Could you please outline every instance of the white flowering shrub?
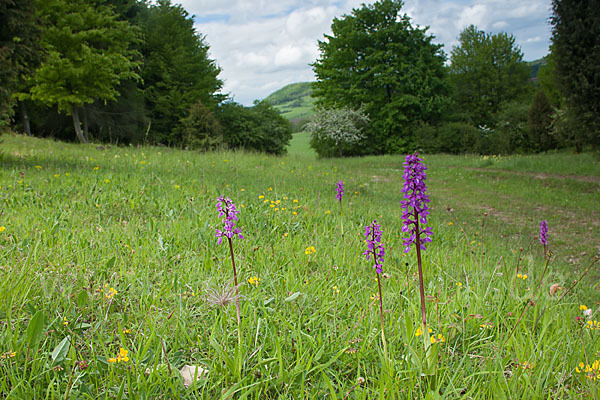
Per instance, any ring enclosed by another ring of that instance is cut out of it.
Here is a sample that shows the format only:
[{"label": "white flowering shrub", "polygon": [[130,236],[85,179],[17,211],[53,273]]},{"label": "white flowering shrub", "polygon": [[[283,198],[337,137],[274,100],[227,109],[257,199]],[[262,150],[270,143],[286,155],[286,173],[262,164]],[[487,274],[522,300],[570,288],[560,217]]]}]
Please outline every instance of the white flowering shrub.
[{"label": "white flowering shrub", "polygon": [[346,107],[340,108],[322,108],[318,110],[313,120],[308,123],[305,128],[312,136],[311,142],[329,142],[335,145],[338,151],[338,155],[342,157],[342,146],[346,144],[355,144],[364,138],[363,131],[369,122],[369,118],[361,109],[356,110]]}]

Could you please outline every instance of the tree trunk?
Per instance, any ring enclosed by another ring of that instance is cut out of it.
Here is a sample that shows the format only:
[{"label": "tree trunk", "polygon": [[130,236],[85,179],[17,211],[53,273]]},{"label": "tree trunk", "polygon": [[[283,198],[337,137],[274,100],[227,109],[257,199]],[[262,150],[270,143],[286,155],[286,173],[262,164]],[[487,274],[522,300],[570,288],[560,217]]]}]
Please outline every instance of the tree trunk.
[{"label": "tree trunk", "polygon": [[87,110],[85,106],[85,104],[82,108],[83,112],[83,131],[86,142],[89,142],[88,120],[87,114]]},{"label": "tree trunk", "polygon": [[29,119],[26,107],[24,101],[20,100],[19,103],[23,121],[23,125],[24,131],[26,135],[31,136],[30,122]]},{"label": "tree trunk", "polygon": [[71,106],[71,112],[73,120],[75,132],[76,132],[77,137],[81,143],[88,143],[88,141],[83,134],[80,122],[77,108],[73,106]]},{"label": "tree trunk", "polygon": [[338,148],[339,156],[341,159],[342,155],[342,145],[341,141],[339,142],[338,143]]}]

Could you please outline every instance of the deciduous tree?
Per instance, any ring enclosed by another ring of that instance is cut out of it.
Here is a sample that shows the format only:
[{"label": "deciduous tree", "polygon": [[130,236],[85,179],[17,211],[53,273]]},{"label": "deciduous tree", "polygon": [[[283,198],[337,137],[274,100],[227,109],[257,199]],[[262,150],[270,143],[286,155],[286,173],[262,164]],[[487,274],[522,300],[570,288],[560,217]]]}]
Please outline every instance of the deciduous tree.
[{"label": "deciduous tree", "polygon": [[328,147],[335,147],[338,152],[338,156],[342,158],[343,152],[343,145],[351,145],[358,142],[364,138],[363,132],[369,121],[368,116],[361,110],[354,110],[348,107],[342,107],[340,108],[322,108],[318,109],[313,120],[306,124],[305,128],[311,135],[311,144],[316,149],[320,156],[329,155]]},{"label": "deciduous tree", "polygon": [[474,25],[470,25],[459,34],[459,45],[452,48],[449,71],[454,93],[454,100],[458,109],[466,111],[471,123],[477,126],[494,126],[494,115],[499,111],[504,103],[521,99],[529,90],[528,82],[529,76],[529,69],[523,61],[523,54],[516,44],[515,37],[506,33],[490,34],[479,30]]},{"label": "deciduous tree", "polygon": [[400,15],[403,2],[398,0],[382,0],[370,5],[364,5],[339,19],[335,18],[331,26],[332,35],[325,35],[325,40],[319,42],[320,56],[313,65],[317,80],[314,93],[320,106],[329,107],[347,106],[354,109],[363,108],[371,120],[371,129],[367,132],[361,146],[354,146],[353,153],[389,153],[410,151],[412,146],[412,128],[421,121],[429,122],[438,119],[447,100],[443,66],[445,58],[440,45],[433,43],[433,37],[427,34],[427,28],[414,27],[406,14]]},{"label": "deciduous tree", "polygon": [[30,94],[32,99],[50,105],[57,105],[59,110],[71,114],[77,138],[82,142],[88,141],[81,128],[79,112],[80,107],[98,100],[108,101],[113,100],[118,96],[117,87],[121,81],[139,78],[136,71],[138,64],[136,52],[130,48],[138,39],[138,32],[127,22],[118,20],[110,7],[94,4],[84,0],[39,0],[39,12],[44,28],[42,44],[47,54],[46,59],[32,76]]},{"label": "deciduous tree", "polygon": [[[41,48],[39,44],[41,30],[39,29],[35,11],[34,0],[0,0],[0,128],[8,125],[9,118],[12,114],[13,98],[15,93],[23,83],[24,76],[30,73],[39,63],[42,57]],[[29,134],[29,122],[24,112],[24,130]],[[22,111],[25,105],[21,102]]]}]

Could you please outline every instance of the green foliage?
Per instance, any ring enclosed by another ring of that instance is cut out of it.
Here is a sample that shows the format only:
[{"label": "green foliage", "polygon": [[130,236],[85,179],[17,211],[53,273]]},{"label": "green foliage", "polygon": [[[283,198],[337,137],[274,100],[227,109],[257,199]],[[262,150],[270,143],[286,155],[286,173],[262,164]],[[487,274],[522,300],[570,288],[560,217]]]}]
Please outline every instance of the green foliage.
[{"label": "green foliage", "polygon": [[463,122],[447,122],[436,126],[424,124],[418,127],[415,131],[415,140],[417,149],[427,153],[443,153],[456,154],[474,152],[475,147],[480,131],[471,125]]},{"label": "green foliage", "polygon": [[193,149],[208,150],[213,150],[221,146],[223,139],[222,130],[220,124],[216,119],[213,113],[203,104],[199,100],[191,106],[187,116],[181,120],[181,124],[178,131],[179,135],[176,142],[183,146]]},{"label": "green foliage", "polygon": [[352,154],[364,152],[375,154],[402,152],[412,148],[412,127],[421,122],[435,121],[439,118],[447,101],[443,65],[445,59],[440,46],[432,43],[433,37],[426,34],[426,29],[412,27],[408,15],[399,15],[403,2],[395,0],[383,0],[370,5],[365,5],[340,19],[334,19],[331,27],[333,35],[325,35],[325,41],[319,41],[320,58],[312,65],[318,80],[314,85],[314,94],[318,99],[316,104],[326,107],[348,106],[355,109],[362,106],[372,122],[368,133],[368,147],[355,148]]},{"label": "green foliage", "polygon": [[126,22],[117,20],[110,8],[98,6],[94,7],[87,1],[48,0],[39,3],[39,13],[44,25],[43,45],[48,54],[42,65],[37,69],[31,80],[31,98],[49,105],[57,104],[59,111],[70,112],[73,107],[77,107],[99,100],[114,100],[118,94],[117,87],[122,80],[139,78],[135,70],[139,64],[135,59],[137,53],[129,48],[137,41],[138,32]]},{"label": "green foliage", "polygon": [[106,101],[115,100],[119,93],[117,87],[122,81],[140,78],[135,71],[140,64],[136,60],[137,52],[130,47],[138,41],[138,31],[125,21],[119,21],[110,7],[91,4],[83,0],[67,1],[61,0],[38,1],[38,12],[44,27],[42,44],[47,55],[44,61],[29,80],[30,91],[18,95],[22,99],[30,98],[48,105],[57,105],[59,112],[65,112],[72,115],[76,133],[81,142],[89,140],[80,132],[79,121],[79,108],[98,100]]},{"label": "green foliage", "polygon": [[144,36],[143,49],[144,63],[141,73],[147,112],[152,122],[149,138],[151,142],[178,145],[178,127],[181,120],[186,117],[188,111],[193,104],[199,101],[212,110],[221,99],[216,93],[223,84],[217,77],[221,69],[208,56],[209,47],[202,36],[195,31],[193,20],[181,5],[173,5],[167,0],[162,0],[144,8],[140,13],[140,22]]},{"label": "green foliage", "polygon": [[515,37],[506,33],[490,34],[478,30],[475,26],[471,25],[462,31],[459,37],[459,45],[453,47],[451,54],[450,76],[454,92],[454,99],[457,109],[467,111],[468,120],[476,126],[481,125],[494,126],[494,115],[501,109],[504,103],[517,100],[522,100],[529,91],[528,82],[530,71],[526,63],[522,61],[523,56],[521,51],[515,43]]},{"label": "green foliage", "polygon": [[528,130],[528,116],[529,104],[522,101],[517,100],[504,103],[496,116],[495,136],[491,148],[481,153],[490,154],[501,154],[524,153],[529,152],[533,149],[529,139]]},{"label": "green foliage", "polygon": [[556,147],[556,141],[553,135],[552,129],[552,125],[554,110],[547,97],[543,89],[538,89],[528,112],[528,127],[529,139],[534,149],[538,151],[546,151]]},{"label": "green foliage", "polygon": [[40,33],[39,24],[35,15],[34,0],[1,0],[0,5],[0,124],[0,129],[5,128],[13,114],[12,108],[13,104],[13,96],[23,82],[23,76],[30,73],[39,63],[42,56],[40,45]]},{"label": "green foliage", "polygon": [[597,42],[600,35],[600,2],[596,0],[591,1],[553,0],[553,14],[551,18],[552,30],[552,53],[555,63],[555,77],[566,104],[565,112],[570,115],[565,122],[570,121],[573,134],[573,143],[580,151],[587,143],[596,146],[600,145],[600,47]]},{"label": "green foliage", "polygon": [[292,137],[290,123],[277,112],[275,108],[271,107],[266,101],[256,103],[253,107],[248,107],[232,102],[227,102],[219,106],[217,113],[217,117],[223,129],[223,141],[230,149],[241,149],[265,152],[278,155],[286,152],[286,148]]},{"label": "green foliage", "polygon": [[320,150],[316,152],[319,156],[330,155],[333,149],[327,149],[327,145],[333,145],[337,150],[337,156],[342,157],[344,145],[353,145],[358,143],[365,139],[363,132],[368,125],[369,119],[362,110],[356,110],[346,107],[328,109],[322,108],[318,109],[316,114],[312,121],[305,125],[305,130],[311,134],[311,144],[314,144],[314,148]]},{"label": "green foliage", "polygon": [[551,51],[545,58],[545,63],[541,65],[537,75],[538,80],[537,82],[542,90],[543,90],[550,104],[560,108],[564,103],[564,99],[558,87],[558,84],[556,78],[556,63],[552,51],[552,45],[551,47]]}]

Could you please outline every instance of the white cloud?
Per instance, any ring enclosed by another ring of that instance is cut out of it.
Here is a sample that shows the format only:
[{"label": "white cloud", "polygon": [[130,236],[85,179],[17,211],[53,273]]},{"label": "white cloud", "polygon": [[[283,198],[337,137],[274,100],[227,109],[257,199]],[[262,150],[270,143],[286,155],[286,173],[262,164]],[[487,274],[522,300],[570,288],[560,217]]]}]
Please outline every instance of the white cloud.
[{"label": "white cloud", "polygon": [[[223,92],[232,94],[236,101],[249,105],[255,99],[261,99],[288,83],[315,80],[310,64],[319,56],[317,41],[323,39],[323,34],[329,34],[332,19],[349,13],[363,2],[374,2],[362,0],[183,0],[182,5],[191,14],[196,15],[196,30],[205,36],[210,48],[210,55],[223,70],[220,76],[224,81]],[[457,43],[457,36],[465,26],[473,24],[484,30],[495,32],[504,31],[514,34],[528,61],[546,55],[549,41],[550,29],[546,21],[550,14],[550,0],[428,0],[406,0],[403,10],[410,16],[415,24],[431,27],[428,32],[436,36],[435,42],[443,44],[447,54]]]},{"label": "white cloud", "polygon": [[539,36],[534,36],[536,37],[529,38],[525,40],[525,42],[526,44],[531,43],[538,43],[542,41],[543,39]]}]

